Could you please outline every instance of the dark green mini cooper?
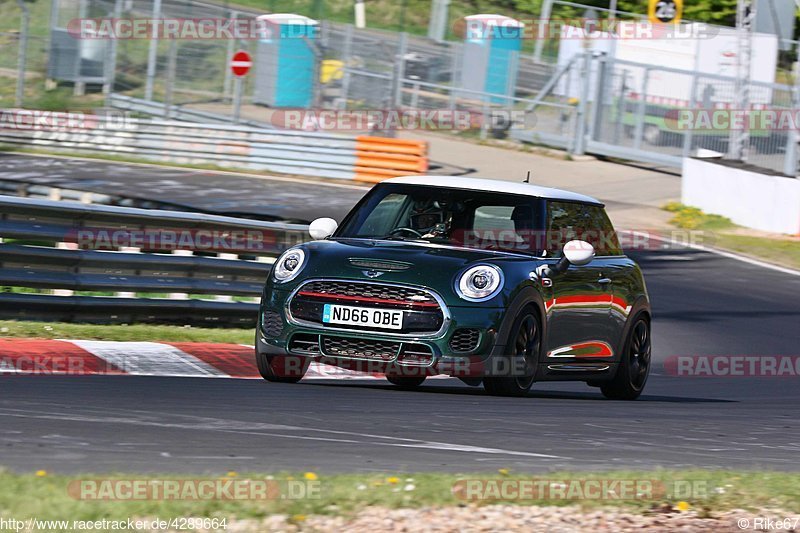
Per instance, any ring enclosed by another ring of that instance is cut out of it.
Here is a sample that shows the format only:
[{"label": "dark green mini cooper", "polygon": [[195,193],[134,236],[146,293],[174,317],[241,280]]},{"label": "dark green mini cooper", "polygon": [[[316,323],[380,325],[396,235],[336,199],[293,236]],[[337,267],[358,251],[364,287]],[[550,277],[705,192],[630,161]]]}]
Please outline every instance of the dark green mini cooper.
[{"label": "dark green mini cooper", "polygon": [[305,375],[311,360],[351,370],[385,374],[390,382],[403,387],[418,387],[429,375],[452,375],[471,385],[481,384],[493,395],[525,395],[534,381],[557,380],[585,381],[611,399],[636,399],[645,387],[651,361],[651,310],[641,270],[624,252],[602,204],[589,196],[522,183],[454,177],[412,177],[387,180],[374,187],[338,225],[333,219],[317,219],[308,228],[314,240],[289,249],[276,260],[263,293],[256,342],[256,358],[262,377],[273,382],[297,382]]}]

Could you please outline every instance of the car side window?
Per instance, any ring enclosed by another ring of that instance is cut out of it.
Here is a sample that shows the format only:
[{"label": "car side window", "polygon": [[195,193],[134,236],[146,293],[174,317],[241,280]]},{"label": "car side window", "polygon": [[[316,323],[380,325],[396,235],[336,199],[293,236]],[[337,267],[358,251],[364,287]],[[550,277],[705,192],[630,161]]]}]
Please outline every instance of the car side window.
[{"label": "car side window", "polygon": [[579,239],[588,242],[594,246],[598,256],[615,255],[620,255],[622,251],[617,236],[609,219],[603,208],[598,206],[579,203],[550,201],[548,207],[547,256],[560,256],[565,243],[574,239]]}]

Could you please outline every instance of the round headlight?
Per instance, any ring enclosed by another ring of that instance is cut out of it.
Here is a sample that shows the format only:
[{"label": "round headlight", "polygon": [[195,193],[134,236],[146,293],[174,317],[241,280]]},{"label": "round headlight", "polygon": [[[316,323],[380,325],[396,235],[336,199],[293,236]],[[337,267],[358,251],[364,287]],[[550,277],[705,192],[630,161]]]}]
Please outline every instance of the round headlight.
[{"label": "round headlight", "polygon": [[285,251],[276,261],[274,268],[274,276],[277,281],[284,282],[289,281],[297,276],[303,268],[305,260],[305,252],[299,248],[296,248]]},{"label": "round headlight", "polygon": [[502,272],[499,268],[492,265],[479,265],[466,270],[460,277],[457,284],[457,291],[460,297],[472,301],[485,301],[496,295],[503,285],[503,277]]}]

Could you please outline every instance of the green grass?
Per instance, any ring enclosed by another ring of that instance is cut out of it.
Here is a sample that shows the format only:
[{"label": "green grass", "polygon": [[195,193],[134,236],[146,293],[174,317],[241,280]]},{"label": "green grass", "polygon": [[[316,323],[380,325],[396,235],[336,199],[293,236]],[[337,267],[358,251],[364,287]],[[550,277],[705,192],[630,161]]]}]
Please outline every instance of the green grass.
[{"label": "green grass", "polygon": [[670,202],[662,208],[675,214],[669,223],[683,229],[706,232],[702,241],[712,246],[735,252],[768,262],[800,270],[800,238],[785,236],[765,236],[745,234],[746,230],[734,224],[727,218],[718,215],[708,214],[695,207],[686,206],[677,202]]},{"label": "green grass", "polygon": [[0,321],[0,338],[32,338],[131,341],[204,342],[246,344],[253,344],[254,329],[232,329],[150,325],[146,324],[128,325],[106,325],[53,323],[26,321]]},{"label": "green grass", "polygon": [[[672,488],[677,483],[693,487],[694,494],[668,495],[629,501],[606,499],[589,500],[545,499],[506,502],[511,504],[534,505],[579,505],[587,509],[612,506],[639,512],[666,505],[686,507],[704,513],[734,509],[778,509],[789,512],[800,511],[800,475],[785,473],[757,472],[657,470],[650,472],[621,471],[589,474],[561,473],[526,475],[514,472],[505,475],[498,472],[465,475],[424,473],[346,474],[329,475],[310,473],[273,473],[270,477],[284,493],[288,483],[316,490],[312,497],[250,500],[176,501],[89,501],[72,498],[67,491],[70,481],[85,479],[233,479],[265,480],[266,474],[231,473],[218,477],[183,475],[105,475],[89,474],[74,476],[51,475],[44,472],[20,474],[0,472],[0,511],[6,517],[36,517],[40,519],[68,519],[72,520],[125,519],[129,517],[176,517],[259,518],[278,513],[294,516],[317,514],[350,515],[367,506],[398,508],[463,505],[465,501],[454,494],[453,484],[467,480],[499,481],[529,479],[576,482],[580,480],[651,480]],[[477,504],[506,503],[501,500],[472,500]]]}]

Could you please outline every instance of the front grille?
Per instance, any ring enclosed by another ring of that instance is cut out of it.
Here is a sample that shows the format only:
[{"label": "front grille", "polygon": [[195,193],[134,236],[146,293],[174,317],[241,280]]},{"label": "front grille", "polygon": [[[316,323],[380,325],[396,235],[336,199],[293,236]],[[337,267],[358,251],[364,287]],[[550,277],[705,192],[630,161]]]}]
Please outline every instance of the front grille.
[{"label": "front grille", "polygon": [[329,303],[343,305],[384,309],[403,309],[403,328],[399,330],[374,328],[350,325],[324,324],[324,328],[372,331],[384,331],[391,334],[418,333],[422,334],[438,332],[442,327],[445,319],[444,311],[431,293],[418,288],[352,281],[321,281],[312,281],[302,285],[290,301],[289,309],[292,317],[296,320],[323,325],[322,320],[324,306]]},{"label": "front grille", "polygon": [[341,337],[333,337],[323,336],[322,341],[323,352],[326,356],[387,361],[394,360],[400,349],[400,343]]},{"label": "front grille", "polygon": [[280,314],[274,311],[264,311],[262,319],[262,329],[267,336],[274,337],[279,336],[283,328],[283,322]]},{"label": "front grille", "polygon": [[480,333],[478,329],[468,328],[462,328],[456,330],[451,338],[449,345],[452,351],[461,353],[470,352],[477,348],[480,338]]},{"label": "front grille", "polygon": [[410,305],[415,304],[437,304],[436,300],[428,293],[421,289],[388,285],[343,281],[316,281],[304,285],[301,290],[303,292],[323,294],[348,298],[376,299],[393,301]]}]

